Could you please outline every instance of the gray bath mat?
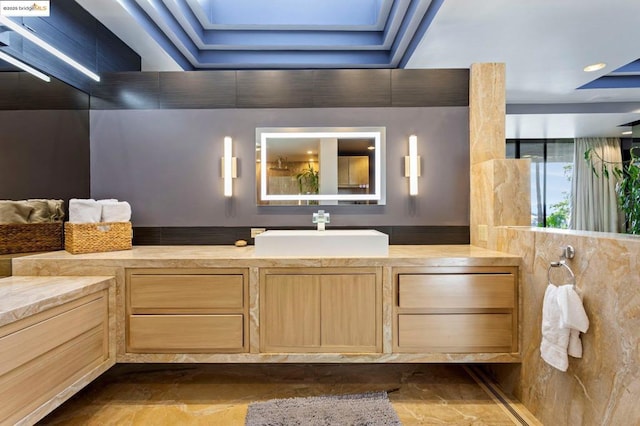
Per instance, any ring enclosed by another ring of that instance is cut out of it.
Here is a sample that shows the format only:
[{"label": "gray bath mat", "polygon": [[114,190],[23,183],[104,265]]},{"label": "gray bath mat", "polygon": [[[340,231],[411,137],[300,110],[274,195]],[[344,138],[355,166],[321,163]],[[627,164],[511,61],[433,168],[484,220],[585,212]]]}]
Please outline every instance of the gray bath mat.
[{"label": "gray bath mat", "polygon": [[277,399],[249,404],[245,426],[326,426],[330,425],[351,426],[396,426],[401,425],[400,421],[389,400],[386,392],[369,393],[346,395],[324,396],[301,398]]}]

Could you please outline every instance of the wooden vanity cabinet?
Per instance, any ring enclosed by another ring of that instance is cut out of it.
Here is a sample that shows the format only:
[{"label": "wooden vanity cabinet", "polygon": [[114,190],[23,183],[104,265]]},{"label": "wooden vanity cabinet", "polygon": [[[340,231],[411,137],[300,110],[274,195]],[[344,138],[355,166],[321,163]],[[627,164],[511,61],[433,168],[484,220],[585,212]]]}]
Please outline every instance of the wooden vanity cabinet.
[{"label": "wooden vanity cabinet", "polygon": [[382,291],[381,268],[267,268],[260,271],[260,352],[270,352],[379,353],[382,349],[382,304],[381,299]]},{"label": "wooden vanity cabinet", "polygon": [[[108,290],[103,290],[22,319],[16,322],[0,327],[0,424],[17,424],[37,410],[42,410],[42,405],[58,397],[77,381],[109,361]],[[49,411],[39,413],[41,417]]]},{"label": "wooden vanity cabinet", "polygon": [[235,353],[248,351],[248,269],[216,268],[209,269],[128,269],[126,274],[127,344],[127,352],[134,353]]},{"label": "wooden vanity cabinet", "polygon": [[394,268],[393,352],[430,353],[473,353],[518,352],[518,267],[473,267],[455,268],[451,267],[423,268]]}]

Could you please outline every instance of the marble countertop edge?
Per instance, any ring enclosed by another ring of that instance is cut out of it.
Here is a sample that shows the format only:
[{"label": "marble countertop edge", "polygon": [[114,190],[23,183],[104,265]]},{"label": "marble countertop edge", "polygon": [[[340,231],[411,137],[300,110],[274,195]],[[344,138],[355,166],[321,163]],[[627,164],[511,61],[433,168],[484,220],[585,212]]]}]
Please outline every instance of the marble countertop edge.
[{"label": "marble countertop edge", "polygon": [[512,254],[494,251],[471,245],[403,245],[389,247],[389,254],[385,256],[360,257],[356,256],[255,256],[253,246],[242,247],[226,246],[136,246],[129,250],[75,255],[62,251],[37,254],[13,259],[13,264],[18,265],[41,261],[54,260],[58,262],[77,261],[90,261],[97,266],[119,265],[143,262],[191,260],[197,262],[224,260],[243,262],[250,266],[277,261],[287,263],[305,262],[316,263],[321,266],[337,263],[356,263],[377,265],[418,262],[433,263],[436,267],[440,264],[454,264],[464,265],[477,260],[500,262],[510,265],[520,257]]},{"label": "marble countertop edge", "polygon": [[115,278],[111,276],[57,276],[53,277],[37,276],[13,276],[0,279],[0,326],[4,326],[41,312],[110,287],[115,285]]}]

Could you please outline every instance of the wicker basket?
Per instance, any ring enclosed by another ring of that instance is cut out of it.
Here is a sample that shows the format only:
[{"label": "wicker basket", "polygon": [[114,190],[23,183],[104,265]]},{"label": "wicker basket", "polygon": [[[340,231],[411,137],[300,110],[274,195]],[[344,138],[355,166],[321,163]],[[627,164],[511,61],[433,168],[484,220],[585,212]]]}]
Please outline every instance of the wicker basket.
[{"label": "wicker basket", "polygon": [[4,224],[0,225],[0,254],[27,253],[32,252],[60,250],[63,248],[62,239],[62,222],[53,222],[51,223],[9,224]]},{"label": "wicker basket", "polygon": [[64,227],[65,235],[65,242],[64,246],[65,250],[73,254],[127,250],[132,248],[132,227],[131,222],[112,222],[90,223],[73,223],[67,222]]}]

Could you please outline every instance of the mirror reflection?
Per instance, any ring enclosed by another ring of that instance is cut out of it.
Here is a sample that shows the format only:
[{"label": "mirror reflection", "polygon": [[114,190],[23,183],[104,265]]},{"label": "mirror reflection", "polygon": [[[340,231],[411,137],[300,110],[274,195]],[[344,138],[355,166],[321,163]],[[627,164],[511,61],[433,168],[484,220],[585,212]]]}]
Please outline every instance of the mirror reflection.
[{"label": "mirror reflection", "polygon": [[384,204],[383,159],[385,129],[382,127],[368,128],[258,128],[256,132],[256,155],[257,199],[258,205],[357,204]]}]

